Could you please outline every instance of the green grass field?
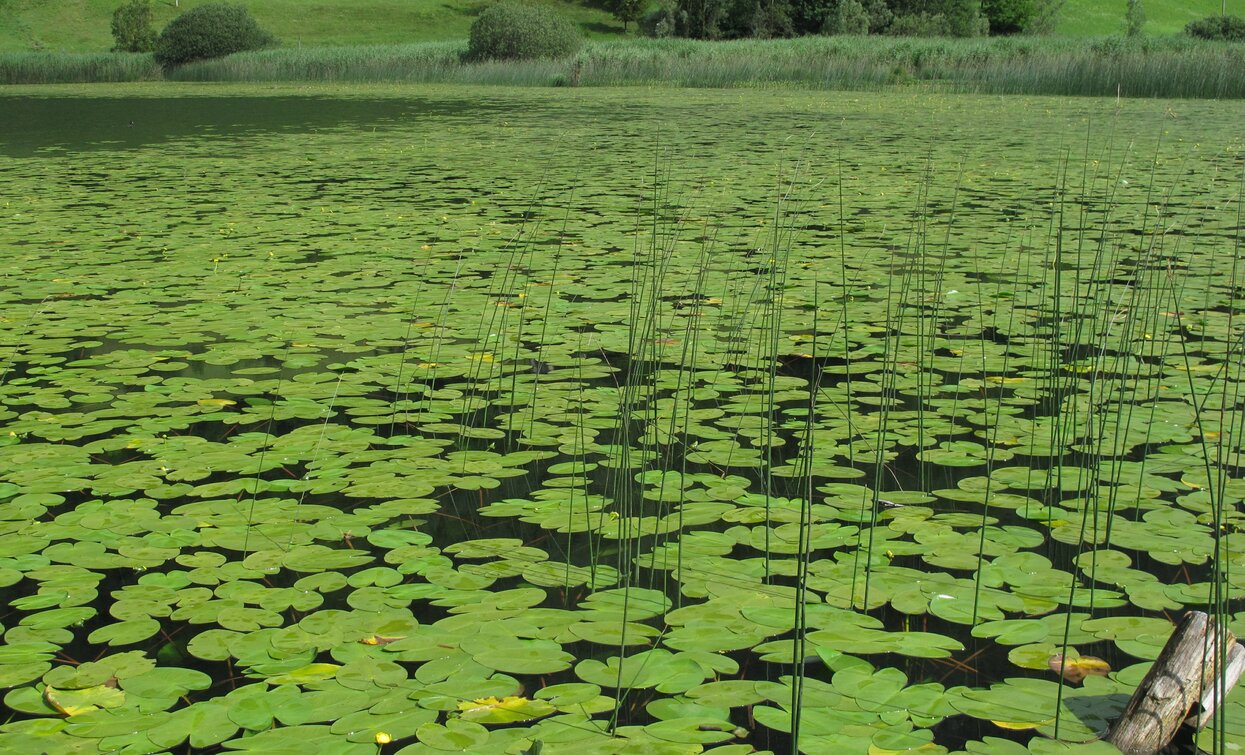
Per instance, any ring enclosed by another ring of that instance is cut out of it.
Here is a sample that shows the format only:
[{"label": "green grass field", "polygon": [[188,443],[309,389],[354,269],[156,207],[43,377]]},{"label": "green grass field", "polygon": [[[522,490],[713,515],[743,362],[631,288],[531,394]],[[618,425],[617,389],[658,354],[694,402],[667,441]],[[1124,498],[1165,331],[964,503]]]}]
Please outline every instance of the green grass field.
[{"label": "green grass field", "polygon": [[[1067,0],[1062,9],[1055,27],[1055,32],[1060,35],[1073,36],[1102,36],[1121,33],[1123,29],[1123,20],[1126,4],[1125,0]],[[1145,33],[1153,35],[1166,35],[1182,33],[1185,25],[1190,21],[1210,15],[1219,15],[1223,9],[1222,0],[1145,0],[1143,6],[1146,16]],[[1227,0],[1227,14],[1245,16],[1245,0]]]},{"label": "green grass field", "polygon": [[[464,39],[475,16],[490,0],[240,0],[287,47],[386,44]],[[109,26],[112,11],[123,0],[0,0],[0,51],[43,50],[77,52],[98,52],[110,49],[112,42]],[[1054,29],[1060,36],[1103,36],[1121,32],[1125,0],[1067,0]],[[1221,0],[1147,0],[1144,5],[1147,17],[1146,33],[1153,35],[1179,34],[1190,20],[1221,12]],[[620,37],[623,27],[603,8],[606,0],[591,0],[587,3],[545,0],[575,21],[590,39]],[[204,0],[179,0],[180,7],[174,7],[171,0],[155,0],[157,26],[161,27],[180,12]],[[1228,13],[1245,16],[1245,0],[1228,0]]]},{"label": "green grass field", "polygon": [[[458,39],[465,39],[475,15],[489,3],[485,0],[239,0],[250,9],[264,27],[276,34],[283,46],[387,44]],[[110,25],[111,13],[124,0],[0,0],[0,51],[27,51],[37,49],[74,52],[97,52],[111,49]],[[582,4],[554,0],[548,2],[577,23],[589,38],[612,37],[622,33],[622,27],[608,11]],[[181,12],[206,0],[180,0],[180,7],[172,7],[172,0],[155,0],[156,26],[160,28]]]}]

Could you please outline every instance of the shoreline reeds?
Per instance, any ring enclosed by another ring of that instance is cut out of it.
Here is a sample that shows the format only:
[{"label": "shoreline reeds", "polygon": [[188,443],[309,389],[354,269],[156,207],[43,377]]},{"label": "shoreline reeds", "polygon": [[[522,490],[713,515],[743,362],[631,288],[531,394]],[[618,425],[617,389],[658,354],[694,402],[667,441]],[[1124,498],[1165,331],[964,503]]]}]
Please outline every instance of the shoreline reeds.
[{"label": "shoreline reeds", "polygon": [[1232,99],[1245,97],[1245,46],[1172,37],[1132,41],[1114,37],[1085,40],[1050,38],[925,39],[873,37],[810,37],[794,39],[704,42],[684,39],[640,39],[590,42],[576,55],[567,59],[469,63],[462,60],[464,41],[392,45],[277,49],[235,54],[162,72],[147,55],[121,53],[79,54],[27,53],[0,55],[0,84],[157,80],[204,82],[379,82],[482,84],[513,86],[667,86],[703,88],[782,87],[835,90],[876,90],[894,86],[932,86],[954,92],[1099,96]]}]

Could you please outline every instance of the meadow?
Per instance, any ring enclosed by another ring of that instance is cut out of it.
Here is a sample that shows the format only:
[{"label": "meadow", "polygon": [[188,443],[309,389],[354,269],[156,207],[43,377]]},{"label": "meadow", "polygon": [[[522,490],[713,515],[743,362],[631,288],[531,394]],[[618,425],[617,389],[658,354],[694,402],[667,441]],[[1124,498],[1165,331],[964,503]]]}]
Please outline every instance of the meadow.
[{"label": "meadow", "polygon": [[[488,3],[483,0],[319,0],[310,10],[303,0],[238,0],[288,47],[392,45],[465,39],[472,20]],[[120,0],[0,0],[0,52],[46,51],[76,53],[102,52],[112,48],[109,21]],[[1061,37],[1074,38],[1112,36],[1123,32],[1124,1],[1105,3],[1100,0],[1067,0],[1062,3],[1051,30]],[[1222,0],[1145,0],[1146,34],[1160,37],[1180,34],[1189,21],[1221,13]],[[543,0],[578,24],[587,36],[594,39],[619,39],[625,36],[622,25],[610,13],[607,4],[598,2],[581,3]],[[194,3],[190,0],[175,4],[171,1],[153,3],[157,29]],[[1236,0],[1227,3],[1227,13],[1245,16]]]},{"label": "meadow", "polygon": [[[1204,609],[1241,634],[1243,605],[1241,245],[1245,106],[1233,102],[786,91],[160,84],[0,89],[5,264],[0,282],[0,684],[4,689],[0,750],[145,753],[188,749],[368,753],[1115,753],[1099,740],[1185,610]],[[1206,730],[1180,732],[1177,747],[1227,753],[1244,745],[1245,698],[1234,694]]]}]

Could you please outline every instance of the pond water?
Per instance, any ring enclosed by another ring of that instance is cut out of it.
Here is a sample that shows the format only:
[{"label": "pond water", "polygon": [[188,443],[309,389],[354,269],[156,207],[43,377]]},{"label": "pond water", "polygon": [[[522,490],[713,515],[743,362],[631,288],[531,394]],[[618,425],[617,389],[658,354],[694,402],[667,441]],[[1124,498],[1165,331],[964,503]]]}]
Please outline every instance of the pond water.
[{"label": "pond water", "polygon": [[[176,86],[0,89],[0,250],[0,577],[4,706],[0,748],[141,753],[180,750],[388,752],[1115,752],[1098,740],[1186,610],[1207,610],[1243,632],[1242,438],[1244,104],[810,92]],[[1177,737],[1174,752],[1244,747],[1245,699],[1232,696],[1216,726]],[[1054,656],[1091,658],[1068,670],[1061,680]]]}]

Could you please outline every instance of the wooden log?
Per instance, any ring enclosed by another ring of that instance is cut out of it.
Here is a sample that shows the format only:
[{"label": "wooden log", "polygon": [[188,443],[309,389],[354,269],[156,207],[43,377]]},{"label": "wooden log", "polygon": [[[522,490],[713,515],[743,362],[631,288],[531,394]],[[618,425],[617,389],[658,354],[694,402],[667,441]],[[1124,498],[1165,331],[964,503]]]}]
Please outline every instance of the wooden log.
[{"label": "wooden log", "polygon": [[1224,652],[1224,644],[1236,644],[1232,632],[1221,632],[1205,613],[1195,611],[1186,614],[1130,700],[1121,716],[1111,728],[1106,740],[1129,755],[1152,755],[1169,743],[1195,703],[1200,702],[1206,692],[1212,690],[1220,654]]},{"label": "wooden log", "polygon": [[1213,683],[1201,699],[1198,711],[1185,722],[1199,732],[1209,723],[1221,701],[1219,694],[1221,689],[1225,696],[1231,693],[1245,671],[1245,647],[1238,642],[1234,642],[1228,650],[1222,684]]}]

